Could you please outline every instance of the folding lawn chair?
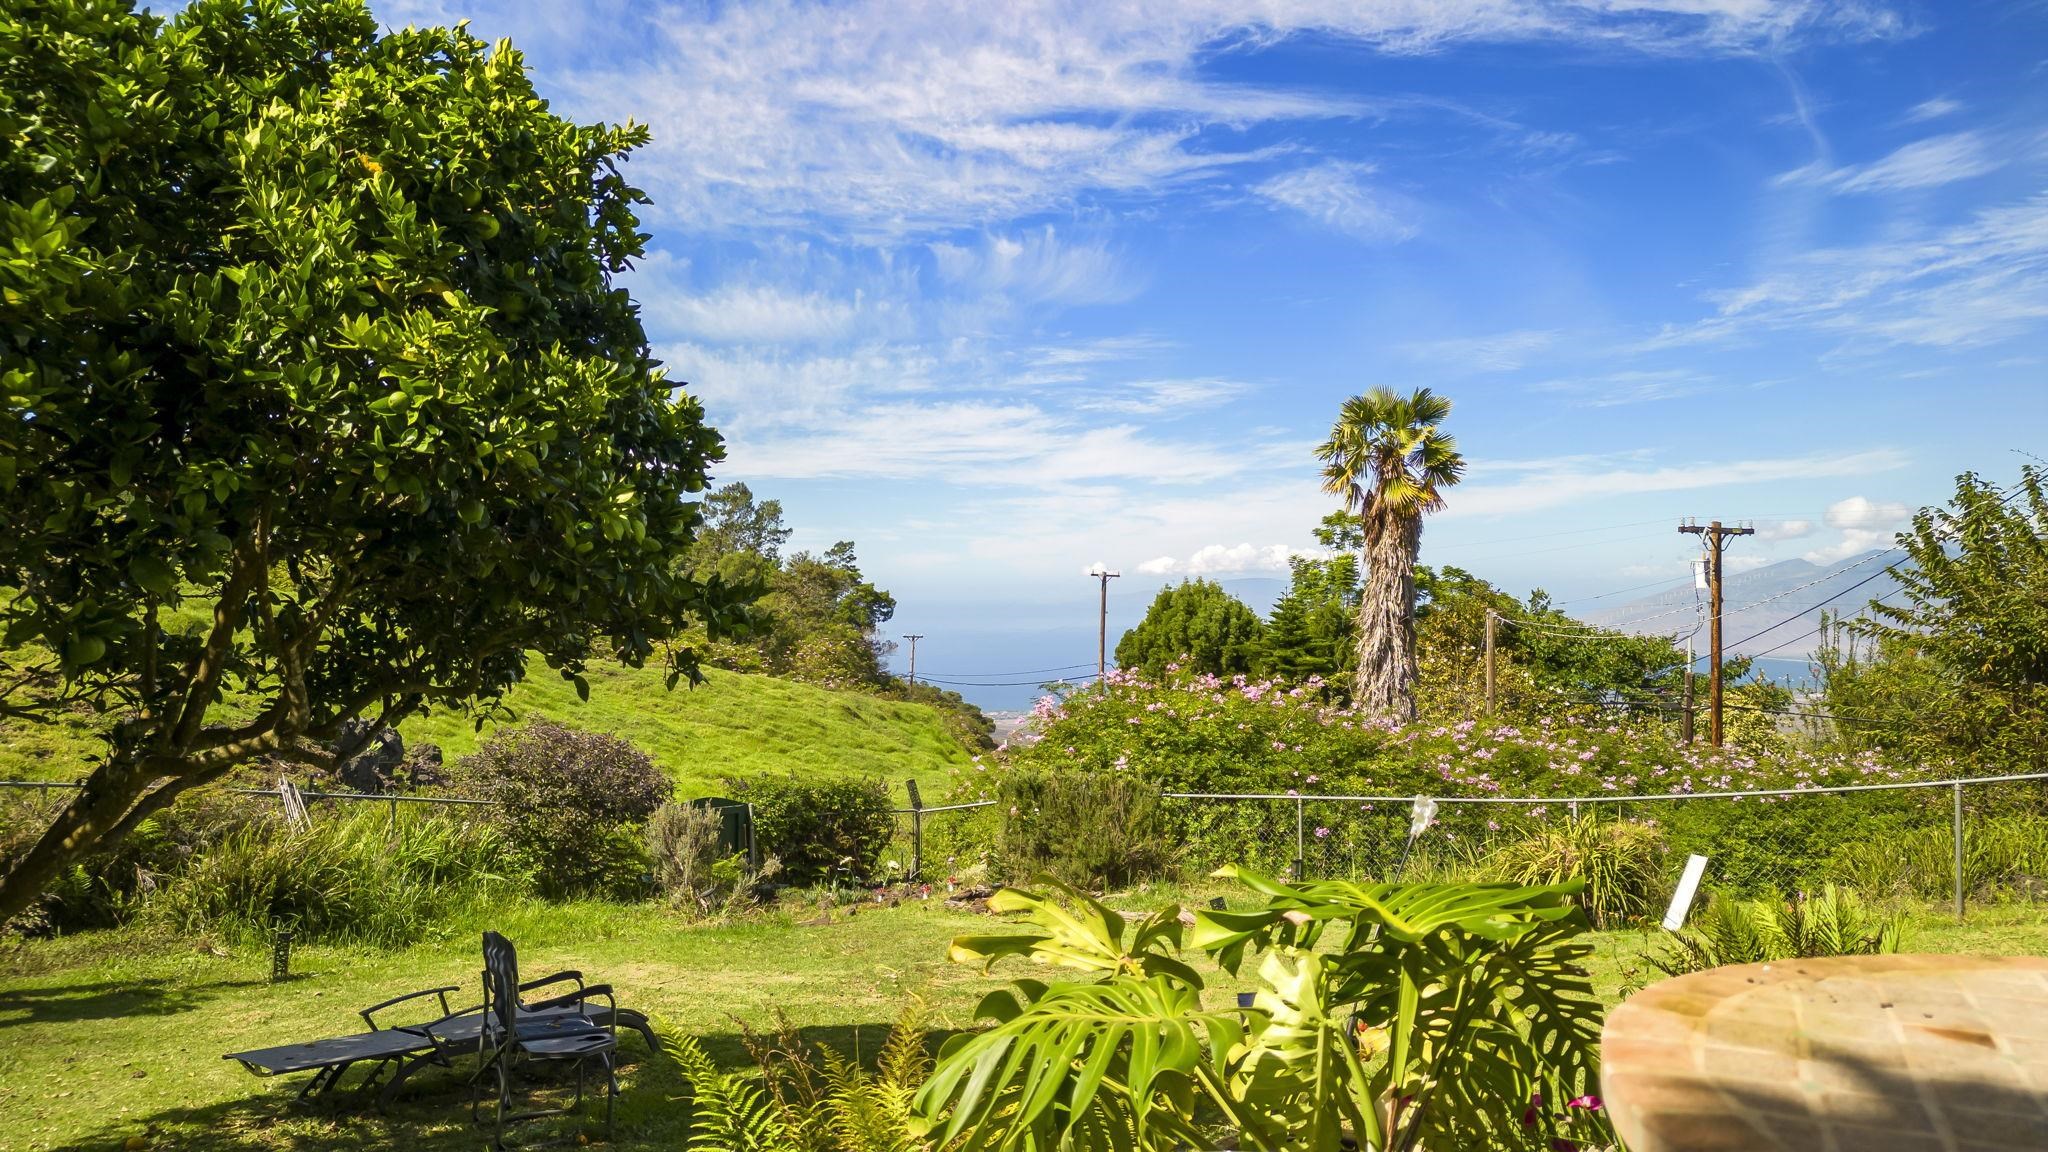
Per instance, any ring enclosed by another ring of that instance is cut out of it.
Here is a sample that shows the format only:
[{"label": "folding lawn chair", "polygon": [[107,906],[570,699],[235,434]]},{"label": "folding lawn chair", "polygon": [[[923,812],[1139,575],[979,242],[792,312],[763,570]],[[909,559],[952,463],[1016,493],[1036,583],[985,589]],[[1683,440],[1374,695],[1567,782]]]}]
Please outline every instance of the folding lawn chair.
[{"label": "folding lawn chair", "polygon": [[[570,1111],[582,1105],[587,1065],[594,1062],[603,1070],[606,1086],[605,1126],[609,1137],[618,1087],[613,1058],[617,1046],[616,1025],[619,1015],[608,985],[580,986],[577,993],[541,1003],[552,1005],[537,1011],[520,1003],[520,991],[574,975],[565,973],[523,987],[519,981],[516,950],[510,941],[494,931],[483,936],[484,967],[484,1000],[476,1035],[480,1064],[472,1079],[472,1121],[482,1124],[481,1095],[485,1075],[495,1073],[497,1092],[493,1120],[493,1149],[503,1149],[505,1125]],[[574,1061],[577,1075],[576,1097],[568,1107],[512,1112],[514,1075],[526,1063]],[[606,1024],[600,1024],[580,1010],[586,1000],[600,997],[607,1001]]]}]

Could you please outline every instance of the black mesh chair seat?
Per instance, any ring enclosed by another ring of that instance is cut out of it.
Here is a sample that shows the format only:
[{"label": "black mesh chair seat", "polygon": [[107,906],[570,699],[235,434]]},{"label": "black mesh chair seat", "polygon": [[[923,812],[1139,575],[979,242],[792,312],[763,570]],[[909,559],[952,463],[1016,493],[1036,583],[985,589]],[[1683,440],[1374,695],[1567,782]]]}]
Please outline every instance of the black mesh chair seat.
[{"label": "black mesh chair seat", "polygon": [[[609,1137],[618,1087],[612,1056],[617,1046],[616,1025],[620,1014],[607,986],[580,987],[576,994],[544,1002],[544,1007],[529,1007],[521,1002],[520,994],[548,981],[520,984],[516,952],[511,942],[496,932],[484,933],[483,1007],[476,1015],[475,1036],[480,1063],[472,1082],[472,1119],[481,1124],[481,1089],[486,1075],[495,1075],[497,1089],[493,1120],[493,1148],[503,1149],[506,1125],[565,1112],[581,1106],[587,1068],[594,1063],[603,1072],[606,1088],[605,1125]],[[547,1061],[573,1061],[577,1076],[576,1098],[569,1107],[519,1112],[513,1110],[514,1072],[521,1063]],[[604,1000],[604,1025],[579,1010],[590,1000]],[[581,985],[580,975],[564,972],[547,980],[574,978]]]}]

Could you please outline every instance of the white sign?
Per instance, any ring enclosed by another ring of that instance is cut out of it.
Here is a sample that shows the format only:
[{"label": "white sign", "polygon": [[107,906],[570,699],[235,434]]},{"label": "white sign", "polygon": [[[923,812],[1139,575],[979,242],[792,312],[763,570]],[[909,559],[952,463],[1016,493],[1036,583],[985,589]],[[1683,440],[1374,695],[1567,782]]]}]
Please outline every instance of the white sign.
[{"label": "white sign", "polygon": [[1414,800],[1411,812],[1411,821],[1409,833],[1410,841],[1418,837],[1433,823],[1439,804],[1434,799],[1418,796]]},{"label": "white sign", "polygon": [[1693,853],[1688,859],[1662,924],[1665,929],[1675,932],[1684,926],[1708,862],[1707,857]]}]

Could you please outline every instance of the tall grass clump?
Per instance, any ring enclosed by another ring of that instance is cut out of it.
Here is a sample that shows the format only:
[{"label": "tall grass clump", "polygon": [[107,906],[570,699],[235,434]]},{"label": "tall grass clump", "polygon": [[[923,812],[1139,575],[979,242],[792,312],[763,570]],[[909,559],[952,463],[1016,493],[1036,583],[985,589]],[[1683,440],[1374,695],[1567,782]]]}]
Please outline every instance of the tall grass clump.
[{"label": "tall grass clump", "polygon": [[[1948,899],[1954,887],[1954,835],[1947,824],[1913,829],[1882,839],[1864,840],[1840,846],[1829,861],[1828,874],[1836,881],[1874,895],[1907,897],[1930,901]],[[1964,886],[1967,893],[1982,894],[2040,886],[2048,877],[2048,818],[2030,813],[1975,818],[1964,828]]]},{"label": "tall grass clump", "polygon": [[506,857],[501,835],[487,822],[444,813],[387,810],[381,804],[350,812],[315,811],[311,828],[297,832],[273,814],[241,825],[168,879],[143,906],[143,915],[188,932],[208,931],[234,938],[260,938],[281,927],[290,927],[300,938],[395,947],[418,941],[432,926],[485,899],[511,897],[521,885],[503,873]]},{"label": "tall grass clump", "polygon": [[1542,826],[1490,853],[1480,869],[1487,874],[1529,885],[1551,885],[1583,880],[1585,887],[1576,899],[1596,928],[1615,927],[1645,915],[1659,895],[1664,883],[1664,843],[1656,827],[1633,821],[1604,821],[1588,816],[1566,818],[1562,823]]}]

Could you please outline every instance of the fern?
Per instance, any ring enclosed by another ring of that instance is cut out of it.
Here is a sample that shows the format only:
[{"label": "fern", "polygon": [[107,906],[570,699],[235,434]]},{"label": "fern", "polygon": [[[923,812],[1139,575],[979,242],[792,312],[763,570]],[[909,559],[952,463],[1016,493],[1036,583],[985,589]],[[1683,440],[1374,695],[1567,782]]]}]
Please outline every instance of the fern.
[{"label": "fern", "polygon": [[691,1095],[691,1124],[685,1148],[702,1152],[798,1152],[802,1147],[783,1121],[778,1109],[760,1086],[720,1072],[694,1040],[683,1036],[671,1048]]},{"label": "fern", "polygon": [[1772,901],[1740,901],[1719,897],[1712,899],[1694,926],[1671,935],[1672,951],[1644,957],[1649,964],[1669,975],[1681,975],[1720,966],[1822,956],[1884,954],[1899,951],[1904,923],[1899,916],[1870,913],[1852,891],[1828,885],[1822,892],[1780,904]]}]

